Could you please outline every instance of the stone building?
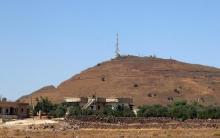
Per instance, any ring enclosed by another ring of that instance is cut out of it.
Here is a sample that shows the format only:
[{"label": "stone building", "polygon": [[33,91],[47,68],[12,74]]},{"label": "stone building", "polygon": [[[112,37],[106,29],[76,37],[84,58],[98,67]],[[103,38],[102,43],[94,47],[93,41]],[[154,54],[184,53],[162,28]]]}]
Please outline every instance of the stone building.
[{"label": "stone building", "polygon": [[13,119],[18,119],[27,118],[29,113],[29,104],[25,103],[16,102],[4,101],[0,101],[0,118]]},{"label": "stone building", "polygon": [[67,97],[63,99],[65,100],[64,101],[68,103],[71,103],[79,105],[82,109],[86,109],[99,110],[103,109],[105,107],[110,107],[110,108],[114,109],[119,106],[127,107],[133,110],[133,99],[131,98],[110,98],[94,97],[80,97],[76,98],[72,97]]}]

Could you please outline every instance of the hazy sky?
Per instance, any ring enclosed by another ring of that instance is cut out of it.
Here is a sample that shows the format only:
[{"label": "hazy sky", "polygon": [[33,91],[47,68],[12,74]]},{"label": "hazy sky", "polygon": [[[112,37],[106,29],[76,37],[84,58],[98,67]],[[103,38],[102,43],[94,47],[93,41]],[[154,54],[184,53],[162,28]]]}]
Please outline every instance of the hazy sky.
[{"label": "hazy sky", "polygon": [[159,57],[166,58],[172,57],[182,61],[220,67],[220,1],[218,0],[107,0],[33,0],[0,0],[0,94],[14,100],[14,99],[38,89],[43,86],[51,84],[56,85],[77,73],[102,61],[110,59],[114,56],[115,34],[119,31],[120,39],[121,54],[148,55],[155,54]]}]

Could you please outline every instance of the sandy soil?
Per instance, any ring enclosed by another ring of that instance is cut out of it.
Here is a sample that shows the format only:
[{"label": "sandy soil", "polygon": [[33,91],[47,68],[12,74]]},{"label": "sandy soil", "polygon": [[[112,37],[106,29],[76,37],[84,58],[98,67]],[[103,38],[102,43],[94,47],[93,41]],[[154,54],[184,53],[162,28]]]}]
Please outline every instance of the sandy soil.
[{"label": "sandy soil", "polygon": [[27,118],[29,119],[20,120],[16,120],[7,122],[0,124],[0,128],[5,128],[3,127],[11,128],[15,128],[20,129],[25,128],[30,125],[34,125],[49,124],[56,124],[59,122],[55,120],[43,119],[39,120],[41,119],[37,119]]},{"label": "sandy soil", "polygon": [[83,128],[79,129],[61,129],[49,128],[41,129],[43,128],[37,129],[29,129],[28,126],[33,125],[40,125],[51,124],[55,126],[59,126],[58,128],[66,123],[64,121],[56,120],[51,120],[45,119],[41,120],[37,119],[33,120],[34,119],[26,119],[24,120],[20,120],[8,122],[0,125],[0,138],[146,138],[150,137],[155,138],[206,138],[220,138],[220,129],[210,128],[193,128],[183,129],[185,128],[167,129],[146,128],[140,129],[130,129],[132,128],[126,129],[108,129],[110,128],[102,129],[97,129],[91,128],[87,129]]},{"label": "sandy soil", "polygon": [[4,128],[0,129],[0,138],[146,138],[150,137],[155,138],[203,138],[216,138],[220,137],[220,130],[210,129],[82,129],[74,131],[69,130],[67,131],[58,132],[49,130],[33,131],[29,131],[18,129],[9,130],[8,128]]}]

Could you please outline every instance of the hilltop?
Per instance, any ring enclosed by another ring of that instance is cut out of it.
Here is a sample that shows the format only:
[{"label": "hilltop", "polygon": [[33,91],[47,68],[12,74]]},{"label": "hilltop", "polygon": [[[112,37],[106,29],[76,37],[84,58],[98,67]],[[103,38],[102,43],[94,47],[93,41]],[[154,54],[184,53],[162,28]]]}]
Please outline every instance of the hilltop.
[{"label": "hilltop", "polygon": [[47,97],[54,102],[62,102],[64,97],[71,97],[90,96],[94,95],[101,97],[133,97],[135,105],[150,104],[167,104],[175,100],[197,101],[203,104],[216,104],[220,105],[220,69],[206,66],[186,63],[170,59],[164,59],[153,57],[122,56],[99,64],[80,73],[63,82],[56,88],[53,86],[47,86],[20,98],[18,100],[29,103],[39,96]]}]

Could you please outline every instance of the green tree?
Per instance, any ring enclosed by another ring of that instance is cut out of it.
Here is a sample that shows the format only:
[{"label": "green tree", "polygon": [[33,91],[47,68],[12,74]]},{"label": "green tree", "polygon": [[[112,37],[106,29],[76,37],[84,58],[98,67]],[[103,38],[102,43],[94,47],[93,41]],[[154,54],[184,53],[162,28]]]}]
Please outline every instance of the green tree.
[{"label": "green tree", "polygon": [[175,102],[172,104],[168,106],[169,113],[170,117],[179,119],[184,120],[188,119],[189,117],[188,113],[188,109],[187,102],[185,101],[179,101]]},{"label": "green tree", "polygon": [[79,116],[83,113],[81,111],[80,106],[71,106],[69,107],[68,107],[67,111],[68,109],[68,116]]},{"label": "green tree", "polygon": [[168,115],[168,111],[167,107],[159,105],[146,105],[139,107],[138,116],[139,117],[167,117]]},{"label": "green tree", "polygon": [[94,115],[95,113],[96,112],[91,109],[84,109],[82,110],[81,111],[81,115],[85,116]]},{"label": "green tree", "polygon": [[64,117],[66,113],[67,110],[66,110],[65,106],[61,105],[58,105],[55,111],[55,117]]},{"label": "green tree", "polygon": [[45,97],[41,97],[36,99],[37,103],[34,109],[34,113],[36,116],[36,113],[40,111],[40,110],[44,113],[48,115],[51,110],[53,110],[54,106],[51,101],[49,101],[47,97],[43,98]]},{"label": "green tree", "polygon": [[133,111],[129,108],[125,106],[118,105],[115,109],[109,110],[108,108],[109,112],[110,113],[112,114],[112,116],[117,117],[134,117],[135,115]]}]

